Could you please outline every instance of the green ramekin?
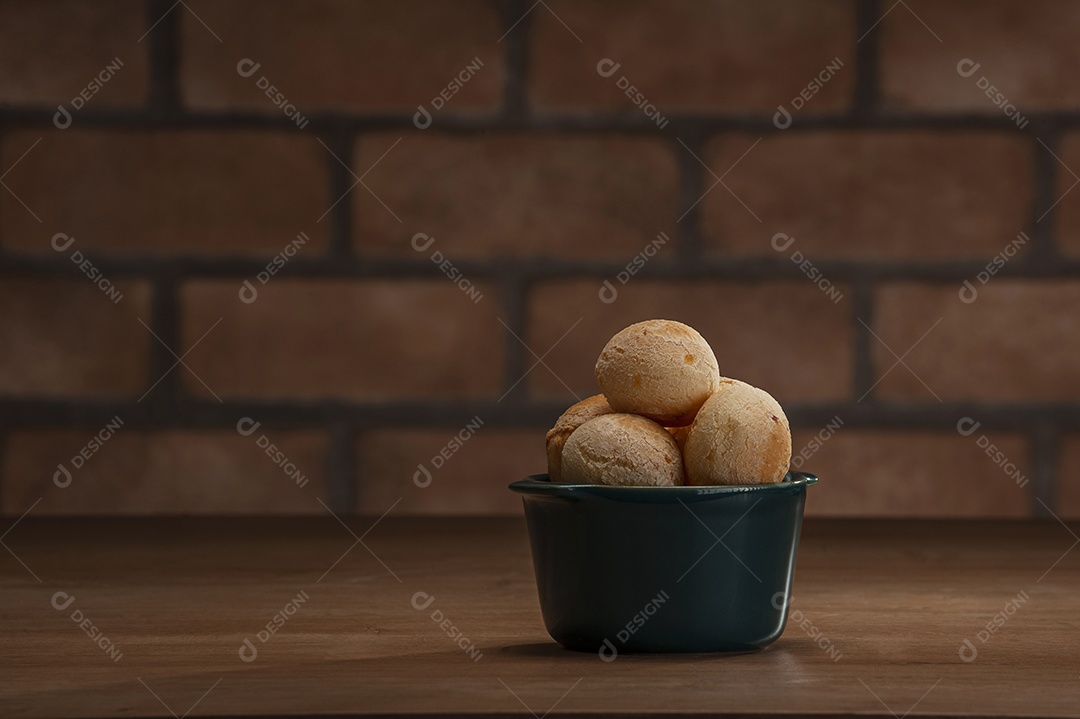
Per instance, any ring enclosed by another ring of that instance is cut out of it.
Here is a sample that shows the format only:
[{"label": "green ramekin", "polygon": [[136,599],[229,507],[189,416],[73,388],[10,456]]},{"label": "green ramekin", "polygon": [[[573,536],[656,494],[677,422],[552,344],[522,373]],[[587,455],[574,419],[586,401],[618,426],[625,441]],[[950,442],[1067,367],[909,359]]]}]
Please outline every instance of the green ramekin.
[{"label": "green ramekin", "polygon": [[762,485],[631,487],[553,483],[543,474],[510,484],[511,490],[522,494],[541,608],[546,628],[553,639],[568,649],[597,652],[608,661],[621,652],[747,652],[761,649],[780,637],[786,621],[807,487],[817,481],[817,476],[791,471],[782,482]]}]

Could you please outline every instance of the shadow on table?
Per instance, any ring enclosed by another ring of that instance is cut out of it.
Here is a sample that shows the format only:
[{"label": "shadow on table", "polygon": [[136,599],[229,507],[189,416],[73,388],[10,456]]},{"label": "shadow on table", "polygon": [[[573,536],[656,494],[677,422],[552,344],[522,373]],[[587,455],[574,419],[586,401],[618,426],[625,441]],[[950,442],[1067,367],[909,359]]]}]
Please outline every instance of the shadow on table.
[{"label": "shadow on table", "polygon": [[[506,645],[497,648],[498,654],[526,658],[557,658],[566,660],[578,658],[595,659],[598,663],[602,661],[595,652],[584,652],[567,649],[552,641],[550,642],[536,642]],[[663,659],[669,661],[676,659],[688,662],[696,662],[743,658],[756,655],[767,655],[777,650],[771,646],[759,651],[728,653],[704,653],[698,654],[676,653],[619,653],[618,659],[645,661],[652,659]]]}]

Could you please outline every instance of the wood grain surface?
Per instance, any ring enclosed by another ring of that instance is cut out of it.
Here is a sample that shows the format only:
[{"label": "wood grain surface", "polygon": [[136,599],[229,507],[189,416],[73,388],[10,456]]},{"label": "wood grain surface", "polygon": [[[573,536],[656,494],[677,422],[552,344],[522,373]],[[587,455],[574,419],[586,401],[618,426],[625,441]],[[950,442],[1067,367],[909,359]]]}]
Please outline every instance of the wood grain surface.
[{"label": "wood grain surface", "polygon": [[[333,518],[298,519],[7,519],[0,562],[2,667],[0,671],[0,717],[515,715],[519,716],[816,714],[840,716],[1080,716],[1080,553],[1074,527],[1051,520],[1029,523],[856,521],[808,521],[804,529],[790,619],[783,637],[761,653],[736,656],[621,655],[609,664],[596,655],[563,650],[551,641],[542,626],[523,521],[516,520]],[[277,615],[283,619],[275,632],[258,636]],[[413,605],[433,598],[423,611]]]}]

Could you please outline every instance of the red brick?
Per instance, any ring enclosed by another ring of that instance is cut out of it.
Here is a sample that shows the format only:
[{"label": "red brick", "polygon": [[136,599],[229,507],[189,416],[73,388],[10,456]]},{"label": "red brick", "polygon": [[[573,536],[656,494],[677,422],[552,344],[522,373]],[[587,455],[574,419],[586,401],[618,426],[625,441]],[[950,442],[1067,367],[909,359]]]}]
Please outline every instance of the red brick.
[{"label": "red brick", "polygon": [[[402,399],[435,400],[469,397],[497,397],[502,384],[503,328],[497,320],[492,286],[478,285],[483,298],[476,304],[448,279],[351,282],[331,281],[316,282],[278,279],[260,287],[257,299],[249,305],[239,301],[240,281],[193,281],[181,288],[183,350],[190,347],[221,318],[220,322],[193,351],[185,362],[220,397],[328,398],[372,401]],[[191,392],[204,397],[210,394],[198,379],[185,371],[184,383]]]},{"label": "red brick", "polygon": [[1058,203],[1052,211],[1057,215],[1055,219],[1057,241],[1064,253],[1073,257],[1080,256],[1080,191],[1072,195],[1080,181],[1080,134],[1073,133],[1065,135],[1058,153],[1061,164],[1055,166],[1057,181],[1052,200]]},{"label": "red brick", "polygon": [[[600,280],[570,280],[545,283],[533,290],[529,299],[527,343],[546,362],[529,373],[527,385],[535,397],[557,398],[571,405],[575,395],[582,397],[599,392],[594,373],[595,361],[604,345],[616,332],[629,324],[654,317],[683,321],[699,330],[715,351],[722,373],[761,387],[775,396],[780,403],[847,399],[851,396],[852,358],[851,308],[846,289],[840,304],[835,304],[808,281],[754,283],[732,282],[668,282],[633,280],[619,288],[616,302],[605,304],[598,299]],[[535,362],[532,354],[524,354],[527,368]]]},{"label": "red brick", "polygon": [[[848,429],[841,425],[830,438],[831,430],[797,430],[793,437],[793,453],[810,452],[801,469],[819,475],[820,482],[808,490],[807,513],[814,516],[951,517],[1017,518],[1030,516],[1031,467],[1027,442],[1019,435],[979,430],[967,437],[948,431],[887,431]],[[978,445],[985,435],[985,443],[1003,452],[1004,469]],[[824,440],[817,452],[808,444],[812,439]]]},{"label": "red brick", "polygon": [[[9,436],[3,462],[3,512],[19,515],[40,498],[33,515],[102,514],[318,514],[326,512],[316,498],[325,498],[326,438],[318,432],[273,430],[263,427],[250,436],[242,436],[234,430],[192,430],[144,431],[121,426],[113,431],[101,426],[77,430],[16,432]],[[72,460],[101,431],[102,444],[78,469]],[[283,453],[285,465],[278,464],[256,443],[262,435]],[[61,488],[67,477],[53,478],[61,462],[70,474],[70,484]]]},{"label": "red brick", "polygon": [[[532,430],[512,430],[491,428],[479,417],[457,427],[417,430],[381,430],[364,433],[358,445],[359,469],[358,513],[379,515],[400,499],[393,514],[473,515],[478,514],[520,514],[521,499],[507,489],[507,484],[533,474],[546,472],[543,428]],[[455,450],[447,445],[453,440],[460,442],[460,448]],[[444,448],[448,457],[433,461]],[[418,474],[420,464],[430,475]]]},{"label": "red brick", "polygon": [[[1015,402],[1041,401],[1056,402],[1080,398],[1080,365],[1076,361],[1078,345],[1074,328],[1080,325],[1080,283],[1068,281],[1028,282],[993,278],[987,285],[978,285],[978,298],[969,305],[959,300],[960,285],[892,284],[877,291],[874,331],[911,369],[896,365],[874,391],[881,399],[935,402],[934,393],[943,400]],[[896,362],[896,356],[874,339],[875,381]],[[909,348],[940,319],[940,323],[905,356]]]},{"label": "red brick", "polygon": [[273,256],[303,230],[311,238],[304,252],[314,253],[327,245],[326,223],[316,223],[331,203],[326,170],[329,157],[314,138],[258,131],[123,132],[70,130],[46,132],[20,132],[4,137],[2,160],[7,168],[39,138],[43,138],[4,180],[40,219],[40,223],[7,192],[0,199],[0,227],[5,247],[16,252],[52,254],[48,241],[57,230],[75,236],[82,251],[161,255],[178,254]]},{"label": "red brick", "polygon": [[[775,112],[780,104],[788,102],[837,56],[845,65],[807,104],[805,112],[815,114],[847,108],[854,80],[855,21],[853,4],[822,1],[787,4],[776,0],[754,3],[728,1],[678,0],[659,7],[642,2],[612,4],[593,0],[584,2],[553,1],[528,13],[533,29],[530,47],[530,99],[539,110],[616,109],[634,110],[634,104],[617,85],[621,76],[638,88],[662,114],[679,111]],[[597,71],[598,61],[607,58],[622,64],[614,75],[604,79]]]},{"label": "red brick", "polygon": [[[710,143],[703,159],[731,191],[718,184],[700,203],[706,249],[716,255],[777,257],[771,241],[776,233],[786,233],[797,241],[783,256],[797,250],[812,259],[897,259],[918,261],[947,258],[991,258],[1020,231],[1031,227],[1033,147],[1029,139],[1002,133],[827,131],[768,135],[761,139],[746,135],[724,135]],[[708,171],[703,170],[704,191],[717,180]]]},{"label": "red brick", "polygon": [[0,284],[0,372],[0,394],[18,397],[79,395],[85,397],[140,396],[148,386],[148,367],[151,335],[138,321],[138,317],[151,326],[151,290],[146,282],[119,279],[112,283],[121,296],[117,304],[87,278],[75,279],[4,279]]},{"label": "red brick", "polygon": [[[122,0],[106,0],[90,3],[68,0],[37,2],[33,0],[4,0],[0,5],[0,96],[5,104],[47,105],[70,104],[103,70],[117,58],[122,64],[91,98],[86,105],[97,109],[109,106],[134,106],[144,103],[148,82],[147,43],[136,42],[146,29],[143,3]],[[77,111],[73,122],[79,122]]]},{"label": "red brick", "polygon": [[[415,112],[419,104],[428,105],[468,64],[479,58],[482,66],[448,102],[443,112],[494,110],[500,105],[504,76],[504,46],[497,43],[502,32],[497,6],[480,0],[447,3],[419,0],[400,2],[354,2],[331,0],[266,4],[252,0],[224,3],[190,0],[191,13],[183,13],[182,85],[185,104],[198,109],[240,109],[274,114],[280,111],[256,84],[262,76],[275,86],[304,114],[330,110]],[[262,64],[253,76],[242,78],[237,71],[238,61],[247,58]]]},{"label": "red brick", "polygon": [[[1080,18],[1080,8],[1070,3],[1041,0],[1019,4],[1002,0],[956,0],[944,3],[927,0],[909,0],[888,13],[877,29],[881,34],[881,64],[883,101],[891,108],[971,111],[992,116],[1002,112],[977,84],[983,77],[1024,113],[1043,108],[1072,109],[1080,102],[1080,88],[1070,79],[1080,59],[1075,37]],[[970,77],[963,78],[956,67],[965,58],[982,64]]]},{"label": "red brick", "polygon": [[1080,474],[1075,470],[1080,464],[1080,437],[1074,434],[1066,437],[1063,443],[1061,458],[1057,473],[1058,491],[1058,513],[1062,518],[1080,519]]},{"label": "red brick", "polygon": [[[452,258],[487,258],[493,256],[537,256],[578,259],[629,258],[663,229],[674,239],[674,227],[677,219],[678,175],[674,153],[662,140],[614,136],[456,135],[395,133],[367,135],[358,140],[353,169],[379,198],[358,187],[355,191],[354,214],[358,247],[362,253],[416,256],[409,242],[416,231],[435,236],[440,250]],[[401,222],[381,204],[385,203]]]}]

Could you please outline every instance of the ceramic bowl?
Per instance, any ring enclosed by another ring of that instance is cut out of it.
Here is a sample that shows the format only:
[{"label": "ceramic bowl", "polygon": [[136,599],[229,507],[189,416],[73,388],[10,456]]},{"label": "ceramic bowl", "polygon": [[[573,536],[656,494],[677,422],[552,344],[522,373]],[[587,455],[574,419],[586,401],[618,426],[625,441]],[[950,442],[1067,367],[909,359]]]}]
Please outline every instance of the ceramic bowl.
[{"label": "ceramic bowl", "polygon": [[781,636],[786,621],[807,488],[818,480],[814,475],[792,471],[779,483],[761,485],[632,487],[554,483],[539,474],[509,485],[511,490],[522,494],[541,609],[550,637],[568,649],[596,652],[609,661],[622,652],[746,652],[763,648]]}]

